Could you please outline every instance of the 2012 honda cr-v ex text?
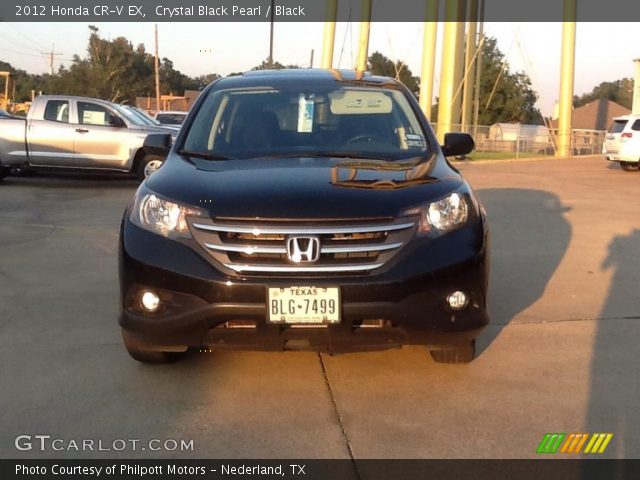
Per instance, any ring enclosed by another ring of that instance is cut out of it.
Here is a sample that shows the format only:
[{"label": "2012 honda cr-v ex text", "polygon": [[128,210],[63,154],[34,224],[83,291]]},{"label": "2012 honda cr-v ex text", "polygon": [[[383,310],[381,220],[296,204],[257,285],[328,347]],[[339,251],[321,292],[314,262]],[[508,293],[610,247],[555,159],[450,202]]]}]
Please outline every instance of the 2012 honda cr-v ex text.
[{"label": "2012 honda cr-v ex text", "polygon": [[411,92],[394,79],[336,70],[284,70],[253,72],[216,81],[199,96],[173,146],[170,135],[150,135],[144,144],[148,154],[169,155],[164,165],[142,183],[123,216],[120,241],[121,326],[125,346],[134,359],[156,363],[173,359],[190,347],[227,348],[254,350],[309,350],[334,353],[392,348],[410,344],[426,345],[436,362],[465,363],[474,359],[476,337],[489,320],[486,306],[489,261],[488,230],[485,213],[472,189],[445,157],[469,153],[475,145],[469,135],[448,133],[441,148]]}]

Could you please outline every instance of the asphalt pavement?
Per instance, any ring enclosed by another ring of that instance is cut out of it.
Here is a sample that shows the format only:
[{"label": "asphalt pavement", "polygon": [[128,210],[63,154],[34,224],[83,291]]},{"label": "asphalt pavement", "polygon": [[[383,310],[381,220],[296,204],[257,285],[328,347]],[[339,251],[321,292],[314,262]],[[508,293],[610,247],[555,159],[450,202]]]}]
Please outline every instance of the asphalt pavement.
[{"label": "asphalt pavement", "polygon": [[[333,356],[310,353],[196,352],[177,364],[149,366],[130,360],[121,344],[118,327],[117,236],[121,214],[137,186],[127,178],[44,175],[8,179],[0,184],[0,458],[350,458],[532,458],[545,432],[612,432],[614,436],[602,458],[640,458],[639,374],[640,316],[640,218],[637,211],[640,173],[627,173],[597,157],[566,160],[470,163],[457,164],[487,208],[492,230],[491,325],[480,338],[480,356],[469,365],[438,365],[422,347]],[[16,450],[15,438],[20,435],[51,435],[64,450]],[[192,441],[193,450],[149,450],[149,439]],[[103,451],[68,449],[70,440],[101,440]],[[118,438],[129,443],[124,450],[113,449]],[[134,451],[129,440],[141,440]]]}]

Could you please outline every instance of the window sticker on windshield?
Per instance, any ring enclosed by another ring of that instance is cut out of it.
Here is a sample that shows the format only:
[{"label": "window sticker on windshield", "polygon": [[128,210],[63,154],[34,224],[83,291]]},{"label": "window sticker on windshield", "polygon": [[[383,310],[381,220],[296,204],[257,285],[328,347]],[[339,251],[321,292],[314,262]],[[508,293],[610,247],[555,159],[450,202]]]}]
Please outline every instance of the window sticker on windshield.
[{"label": "window sticker on windshield", "polygon": [[298,122],[297,131],[303,133],[308,133],[312,132],[313,128],[314,106],[314,100],[315,99],[311,98],[307,100],[305,94],[299,94]]},{"label": "window sticker on windshield", "polygon": [[414,134],[408,133],[405,136],[406,143],[407,147],[423,147],[424,145],[424,140],[422,136],[418,134]]},{"label": "window sticker on windshield", "polygon": [[345,91],[333,92],[329,94],[330,98],[330,110],[335,115],[345,115],[362,114],[366,115],[375,114],[387,114],[392,112],[392,99],[382,92],[374,91],[346,90]]}]

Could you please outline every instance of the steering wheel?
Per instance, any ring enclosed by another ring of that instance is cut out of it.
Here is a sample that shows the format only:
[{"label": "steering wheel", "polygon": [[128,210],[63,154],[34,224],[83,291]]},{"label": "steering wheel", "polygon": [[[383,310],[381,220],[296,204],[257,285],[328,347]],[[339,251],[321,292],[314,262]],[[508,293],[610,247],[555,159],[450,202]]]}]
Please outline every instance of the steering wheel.
[{"label": "steering wheel", "polygon": [[370,143],[373,142],[388,143],[388,140],[379,135],[373,134],[360,134],[351,138],[344,143],[348,144],[357,143],[366,140]]}]

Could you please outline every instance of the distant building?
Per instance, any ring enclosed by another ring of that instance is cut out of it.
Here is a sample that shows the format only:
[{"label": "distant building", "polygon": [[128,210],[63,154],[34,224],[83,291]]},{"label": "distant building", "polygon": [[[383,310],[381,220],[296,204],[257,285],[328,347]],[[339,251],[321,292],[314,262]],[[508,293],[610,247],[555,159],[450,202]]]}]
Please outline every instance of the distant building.
[{"label": "distant building", "polygon": [[[169,111],[188,111],[200,94],[200,91],[190,90],[186,90],[184,96],[166,95],[161,95],[161,106],[160,110]],[[150,96],[148,97],[136,97],[136,104],[137,107],[150,112],[154,112],[158,110],[156,106],[156,98]]]},{"label": "distant building", "polygon": [[510,152],[523,151],[544,152],[550,146],[550,134],[547,127],[540,125],[536,125],[513,123],[496,123],[489,127],[484,131],[484,135],[480,134],[475,137],[478,150],[501,152]]},{"label": "distant building", "polygon": [[[600,98],[574,109],[572,113],[572,129],[577,130],[585,130],[606,131],[612,123],[613,119],[618,116],[631,114],[631,110],[605,98]],[[551,119],[551,125],[553,129],[558,129],[558,119]]]}]

